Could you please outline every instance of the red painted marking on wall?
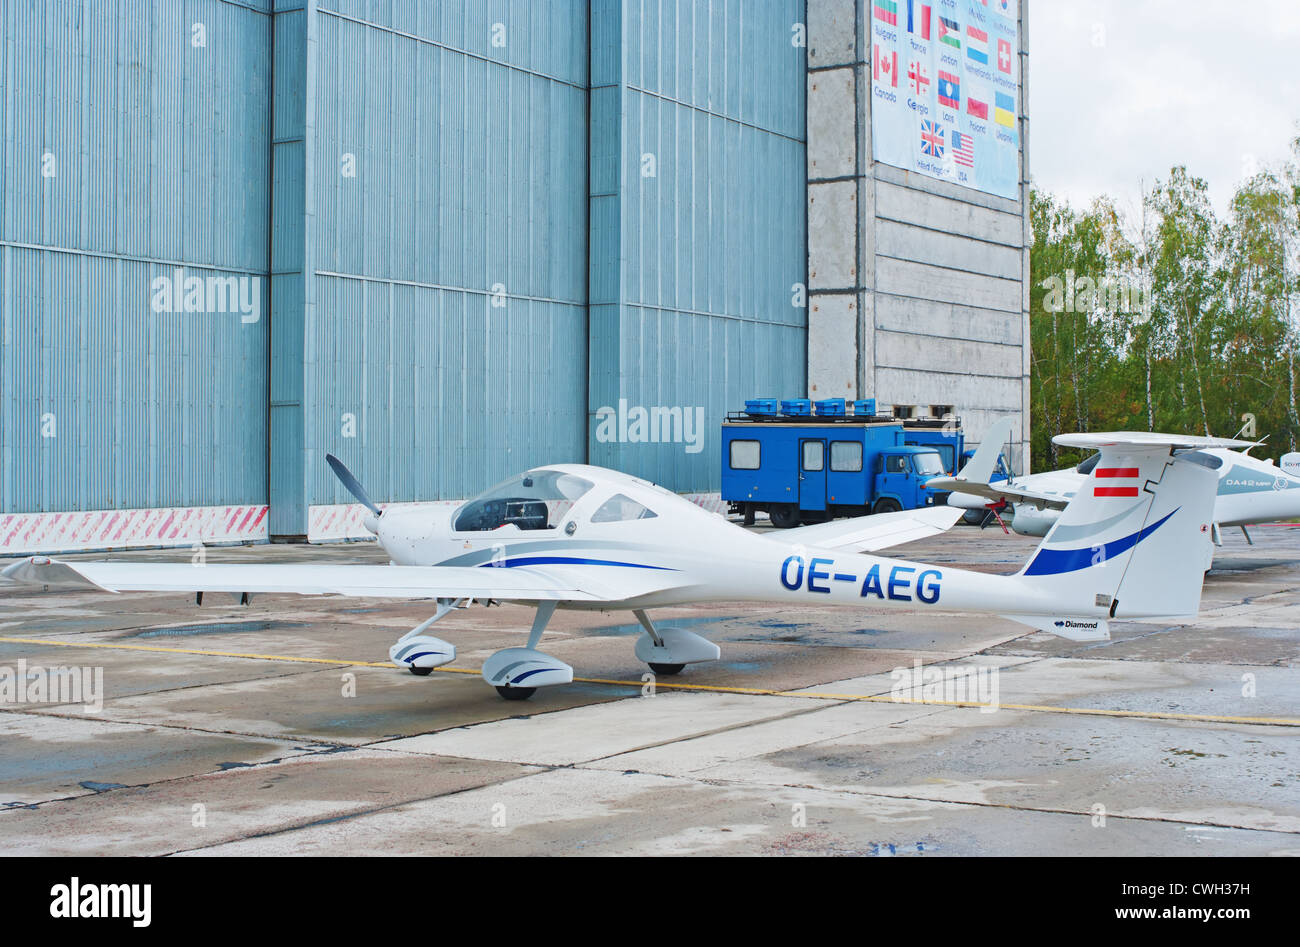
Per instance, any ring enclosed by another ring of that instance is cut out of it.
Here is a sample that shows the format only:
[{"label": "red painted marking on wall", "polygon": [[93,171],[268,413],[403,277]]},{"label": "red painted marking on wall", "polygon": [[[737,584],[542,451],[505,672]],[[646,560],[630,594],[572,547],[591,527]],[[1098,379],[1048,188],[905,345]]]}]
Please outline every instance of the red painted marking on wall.
[{"label": "red painted marking on wall", "polygon": [[166,530],[171,523],[175,516],[175,512],[171,511],[162,524],[158,527],[157,534],[160,538],[164,534]]}]

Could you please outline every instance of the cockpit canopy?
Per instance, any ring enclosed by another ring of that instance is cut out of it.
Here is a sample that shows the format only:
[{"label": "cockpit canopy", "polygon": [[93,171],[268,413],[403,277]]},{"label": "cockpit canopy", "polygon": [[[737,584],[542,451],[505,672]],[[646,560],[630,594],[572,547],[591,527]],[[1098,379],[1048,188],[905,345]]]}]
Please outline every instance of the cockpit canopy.
[{"label": "cockpit canopy", "polygon": [[454,531],[489,531],[512,523],[520,530],[538,530],[553,529],[573,505],[594,486],[592,482],[569,473],[550,470],[540,470],[529,472],[501,483],[463,505],[453,517]]}]

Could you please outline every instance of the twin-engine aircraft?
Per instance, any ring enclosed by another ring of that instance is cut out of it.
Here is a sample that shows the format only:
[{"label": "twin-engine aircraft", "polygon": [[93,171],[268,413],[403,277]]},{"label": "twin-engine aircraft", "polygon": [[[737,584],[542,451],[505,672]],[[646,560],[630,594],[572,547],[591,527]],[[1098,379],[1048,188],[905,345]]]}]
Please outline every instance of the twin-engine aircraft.
[{"label": "twin-engine aircraft", "polygon": [[64,561],[36,555],[10,565],[2,575],[27,583],[123,591],[288,593],[437,600],[435,614],[392,645],[391,661],[421,676],[455,659],[455,646],[429,633],[431,626],[470,601],[522,603],[537,607],[526,646],[497,651],[482,665],[482,677],[507,699],[526,699],[539,687],[572,682],[573,667],[537,649],[555,609],[630,610],[643,628],[634,653],[660,675],[678,674],[686,665],[719,659],[719,646],[692,632],[655,625],[647,613],[654,608],[723,601],[771,602],[792,607],[832,604],[863,608],[893,607],[947,612],[990,612],[1075,641],[1106,638],[1109,619],[1182,618],[1196,615],[1207,560],[1217,478],[1203,449],[1242,446],[1244,442],[1147,434],[1079,434],[1057,437],[1060,445],[1099,449],[1101,458],[1026,565],[1015,576],[992,575],[877,556],[874,551],[948,529],[962,511],[941,507],[829,522],[768,534],[753,533],[642,479],[594,466],[559,465],[534,468],[449,511],[381,510],[337,458],[327,459],[345,485],[371,512],[366,521],[393,564],[208,564]]},{"label": "twin-engine aircraft", "polygon": [[[965,477],[966,470],[957,476],[936,478],[926,482],[927,489],[952,491],[947,504],[967,510],[992,511],[1000,516],[1007,513],[1012,529],[1025,536],[1046,536],[1072,498],[1101,464],[1101,455],[1093,454],[1076,467],[1017,477],[1007,481],[985,482],[984,478]],[[1245,534],[1248,525],[1300,517],[1300,453],[1283,456],[1281,467],[1234,450],[1206,449],[1204,462],[1217,472],[1218,482],[1211,537],[1218,545],[1220,527],[1240,526]]]}]

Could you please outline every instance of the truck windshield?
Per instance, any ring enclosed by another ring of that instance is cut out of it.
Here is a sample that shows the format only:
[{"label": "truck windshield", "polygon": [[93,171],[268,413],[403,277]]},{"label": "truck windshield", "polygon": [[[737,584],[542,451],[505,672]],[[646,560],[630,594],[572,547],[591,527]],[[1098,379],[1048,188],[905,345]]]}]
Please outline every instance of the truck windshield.
[{"label": "truck windshield", "polygon": [[591,482],[573,475],[552,470],[541,470],[527,473],[500,484],[463,505],[455,515],[453,528],[457,531],[491,531],[511,523],[521,530],[552,529],[576,502],[594,486]]},{"label": "truck windshield", "polygon": [[913,465],[918,474],[925,477],[940,476],[945,473],[939,454],[933,450],[913,455]]}]

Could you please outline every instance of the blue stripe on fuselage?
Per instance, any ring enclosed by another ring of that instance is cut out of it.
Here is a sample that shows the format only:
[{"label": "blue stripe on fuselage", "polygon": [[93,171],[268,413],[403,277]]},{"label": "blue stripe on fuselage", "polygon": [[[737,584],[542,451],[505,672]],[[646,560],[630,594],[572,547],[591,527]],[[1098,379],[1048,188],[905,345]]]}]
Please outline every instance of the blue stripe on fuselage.
[{"label": "blue stripe on fuselage", "polygon": [[529,557],[517,557],[496,561],[491,561],[481,564],[479,568],[504,567],[512,567],[536,565],[561,564],[575,564],[623,567],[664,571],[678,571],[672,568],[618,561],[575,557],[553,556],[533,556]]},{"label": "blue stripe on fuselage", "polygon": [[1041,549],[1024,572],[1025,576],[1062,574],[1087,568],[1097,563],[1106,561],[1130,549],[1156,530],[1178,511],[1177,509],[1157,522],[1134,533],[1103,545],[1078,549]]}]

